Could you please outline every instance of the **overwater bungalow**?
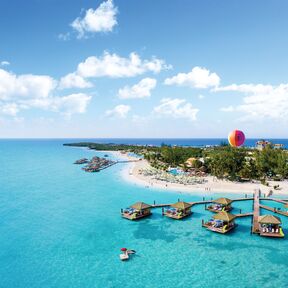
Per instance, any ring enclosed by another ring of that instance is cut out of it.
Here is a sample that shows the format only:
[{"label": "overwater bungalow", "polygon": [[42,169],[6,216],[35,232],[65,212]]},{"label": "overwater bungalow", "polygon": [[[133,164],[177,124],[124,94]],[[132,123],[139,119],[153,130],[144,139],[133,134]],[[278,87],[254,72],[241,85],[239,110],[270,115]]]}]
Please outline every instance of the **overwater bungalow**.
[{"label": "overwater bungalow", "polygon": [[212,212],[221,212],[219,211],[227,212],[231,211],[232,207],[231,204],[233,201],[227,198],[219,198],[212,201],[213,204],[209,205],[206,209]]},{"label": "overwater bungalow", "polygon": [[281,225],[281,220],[279,217],[271,215],[264,215],[259,217],[258,219],[259,225],[260,236],[269,237],[275,237],[280,238],[284,237],[284,234]]},{"label": "overwater bungalow", "polygon": [[191,210],[192,204],[186,202],[180,201],[182,202],[176,202],[176,203],[171,205],[164,211],[164,215],[171,218],[179,220],[192,214]]},{"label": "overwater bungalow", "polygon": [[235,215],[225,212],[220,212],[214,215],[213,215],[212,219],[211,219],[205,223],[204,222],[202,219],[202,226],[206,228],[211,231],[223,234],[227,233],[234,229],[236,227],[236,223],[235,225],[234,221],[236,217]]},{"label": "overwater bungalow", "polygon": [[123,210],[121,211],[122,217],[123,217],[130,220],[137,220],[151,215],[152,214],[151,211],[152,206],[148,204],[142,202],[138,202]]}]

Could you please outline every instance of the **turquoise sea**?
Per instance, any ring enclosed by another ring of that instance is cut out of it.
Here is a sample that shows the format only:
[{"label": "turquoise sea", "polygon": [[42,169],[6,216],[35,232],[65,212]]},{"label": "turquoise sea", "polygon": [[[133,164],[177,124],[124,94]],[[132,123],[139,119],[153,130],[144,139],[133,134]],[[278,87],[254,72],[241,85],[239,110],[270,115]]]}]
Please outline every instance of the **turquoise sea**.
[{"label": "turquoise sea", "polygon": [[[104,154],[82,149],[62,146],[68,140],[0,140],[0,288],[40,288],[126,287],[196,287],[254,287],[287,287],[288,249],[288,221],[282,217],[283,224],[287,237],[283,240],[262,238],[250,235],[250,218],[238,220],[239,227],[230,235],[218,235],[201,228],[201,219],[208,219],[211,214],[205,211],[203,206],[193,207],[193,216],[184,221],[174,221],[161,216],[161,210],[155,210],[152,217],[138,222],[131,222],[120,217],[120,209],[140,200],[146,202],[176,202],[178,198],[188,201],[201,200],[203,195],[196,194],[192,196],[175,191],[175,193],[141,187],[122,181],[120,173],[125,164],[119,164],[99,173],[92,174],[83,172],[79,166],[72,164],[76,159]],[[137,254],[127,262],[120,262],[119,255],[121,246],[137,250]],[[243,212],[252,210],[252,202],[234,203],[235,208],[241,208]],[[220,196],[213,194],[208,197]],[[267,205],[277,206],[267,202]],[[232,198],[237,196],[227,195]]]}]

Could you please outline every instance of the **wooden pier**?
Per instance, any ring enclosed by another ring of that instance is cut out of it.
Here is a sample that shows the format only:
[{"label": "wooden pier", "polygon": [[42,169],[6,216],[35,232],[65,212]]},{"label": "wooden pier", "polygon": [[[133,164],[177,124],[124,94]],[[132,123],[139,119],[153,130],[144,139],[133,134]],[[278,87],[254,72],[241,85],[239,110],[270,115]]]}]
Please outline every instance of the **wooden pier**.
[{"label": "wooden pier", "polygon": [[253,233],[258,234],[260,233],[259,228],[259,224],[258,219],[260,215],[260,200],[259,202],[260,196],[260,190],[256,190],[254,194],[253,205],[253,214],[252,231]]},{"label": "wooden pier", "polygon": [[274,198],[260,198],[260,200],[265,200],[277,202],[283,204],[288,204],[287,200],[278,199]]},{"label": "wooden pier", "polygon": [[268,206],[262,205],[260,203],[260,208],[273,212],[277,214],[278,214],[288,217],[288,212],[273,208]]},{"label": "wooden pier", "polygon": [[[244,198],[233,199],[232,202],[251,200],[253,200],[252,212],[242,213],[236,214],[233,215],[234,218],[252,217],[251,228],[251,234],[260,234],[260,236],[270,237],[274,237],[283,238],[284,234],[282,228],[278,223],[272,222],[271,223],[274,227],[269,226],[269,232],[266,224],[263,220],[267,215],[260,216],[260,209],[264,209],[272,212],[278,214],[288,217],[288,211],[283,210],[267,206],[260,203],[261,200],[267,200],[272,201],[283,204],[287,204],[287,201],[275,198],[265,198],[261,197],[261,191],[256,189],[252,199],[248,197],[246,193]],[[237,226],[237,224],[233,225],[228,229],[219,232],[215,227],[214,231],[209,224],[205,224],[203,219],[202,221],[202,226],[210,230],[221,233],[225,233],[231,230]],[[198,205],[204,205],[212,203],[214,199],[207,200],[203,197],[203,201],[186,202],[186,204],[190,204],[191,206]],[[165,215],[164,208],[173,205],[170,203],[162,204],[157,204],[155,202],[151,205],[147,205],[151,208],[162,208],[162,215]],[[177,202],[181,202],[179,198]],[[276,220],[281,219],[276,217]],[[267,222],[268,224],[271,222]]]},{"label": "wooden pier", "polygon": [[[209,204],[213,202],[213,199],[209,200],[207,200],[192,202],[186,202],[192,205],[193,206],[198,205],[202,205]],[[169,206],[172,204],[157,204],[155,203],[151,205],[153,209],[154,208],[164,208]],[[248,200],[252,200],[255,198],[239,198],[237,199],[233,199],[232,202],[243,201]],[[250,215],[246,216],[251,216],[250,214],[252,214],[250,213],[246,213]],[[242,214],[237,214],[239,215],[244,215]],[[243,217],[245,216],[241,216]]]},{"label": "wooden pier", "polygon": [[237,218],[239,218],[253,216],[253,212],[248,212],[248,213],[234,214]]},{"label": "wooden pier", "polygon": [[153,204],[152,206],[151,204],[152,208],[164,208],[169,206],[172,204]]},{"label": "wooden pier", "polygon": [[[205,201],[201,201],[193,202],[186,202],[192,205],[193,206],[195,205],[208,204],[212,202],[212,200],[207,201],[209,200]],[[152,206],[152,208],[164,208],[169,206],[172,204],[154,204],[150,206]]]},{"label": "wooden pier", "polygon": [[119,160],[115,162],[117,163],[129,163],[138,162],[142,160],[142,157],[141,159],[133,160]]}]

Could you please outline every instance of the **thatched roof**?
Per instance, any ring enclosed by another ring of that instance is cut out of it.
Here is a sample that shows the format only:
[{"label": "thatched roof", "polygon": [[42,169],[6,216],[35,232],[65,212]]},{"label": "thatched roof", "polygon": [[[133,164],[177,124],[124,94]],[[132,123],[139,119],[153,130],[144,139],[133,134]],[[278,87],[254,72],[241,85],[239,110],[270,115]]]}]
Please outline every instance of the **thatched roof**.
[{"label": "thatched roof", "polygon": [[233,221],[236,217],[235,215],[225,212],[218,212],[220,213],[216,213],[213,217],[215,219],[224,221],[229,222]]},{"label": "thatched roof", "polygon": [[271,215],[262,215],[264,216],[259,216],[258,221],[259,223],[264,224],[281,224],[281,221],[279,217]]},{"label": "thatched roof", "polygon": [[186,202],[180,201],[182,202],[176,202],[176,203],[169,206],[179,209],[183,209],[183,210],[191,207],[193,205]]},{"label": "thatched roof", "polygon": [[151,205],[147,204],[143,202],[138,202],[134,204],[129,207],[132,208],[136,210],[142,210],[146,209],[151,208]]},{"label": "thatched roof", "polygon": [[232,200],[231,200],[227,198],[219,198],[214,200],[211,202],[224,205],[228,205],[232,203]]}]

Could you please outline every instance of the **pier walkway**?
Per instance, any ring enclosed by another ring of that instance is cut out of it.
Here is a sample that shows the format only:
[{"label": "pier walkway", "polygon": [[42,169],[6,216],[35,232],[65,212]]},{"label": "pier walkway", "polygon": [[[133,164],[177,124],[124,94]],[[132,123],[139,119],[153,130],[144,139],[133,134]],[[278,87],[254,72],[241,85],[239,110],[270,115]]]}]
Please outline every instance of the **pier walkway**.
[{"label": "pier walkway", "polygon": [[139,159],[135,160],[119,160],[115,162],[117,163],[127,163],[138,162],[142,160],[143,159]]},{"label": "pier walkway", "polygon": [[234,214],[237,218],[248,217],[249,216],[253,216],[253,212],[248,212],[248,213]]},{"label": "pier walkway", "polygon": [[260,198],[260,200],[264,200],[277,202],[283,204],[288,204],[287,200],[278,199],[274,198]]},{"label": "pier walkway", "polygon": [[262,205],[260,203],[260,208],[273,212],[277,214],[278,214],[288,217],[288,212],[281,210],[276,209],[268,206]]},{"label": "pier walkway", "polygon": [[[186,202],[188,203],[192,205],[192,206],[197,205],[202,205],[209,204],[213,202],[213,199],[209,200],[207,200],[192,202]],[[160,208],[167,207],[171,205],[172,205],[172,203],[168,204],[156,204],[154,201],[154,204],[150,206],[152,206],[152,208]],[[237,199],[233,199],[232,202],[243,201],[248,200],[252,200],[255,198],[239,198]],[[251,213],[246,213],[241,214],[237,214],[238,216],[236,217],[241,217],[250,216],[253,214]],[[180,201],[180,199],[177,200]],[[242,215],[244,216],[239,216]]]},{"label": "pier walkway", "polygon": [[[237,218],[252,217],[251,226],[251,234],[260,234],[260,236],[281,238],[285,236],[280,225],[277,229],[277,232],[271,231],[270,230],[265,232],[263,226],[260,231],[259,225],[260,209],[264,209],[272,212],[278,214],[288,217],[288,211],[279,208],[271,207],[263,205],[259,202],[262,200],[267,200],[277,202],[283,204],[287,204],[288,201],[274,198],[265,198],[261,197],[261,193],[260,189],[254,192],[253,198],[248,198],[247,193],[244,198],[233,199],[232,202],[251,200],[253,200],[252,212],[242,213],[240,208],[240,213],[233,215]],[[205,205],[213,202],[213,199],[207,200],[203,197],[202,201],[187,202],[192,206],[197,205]],[[150,208],[162,208],[162,215],[164,215],[164,208],[172,205],[171,203],[161,204],[156,204],[154,200],[154,203],[148,207]],[[205,220],[202,220],[202,226],[207,227],[209,226],[203,224]],[[278,232],[278,228],[280,228],[280,232]],[[123,213],[122,209],[121,211],[122,215]],[[222,232],[217,231],[221,234]],[[180,202],[180,199],[177,200]]]},{"label": "pier walkway", "polygon": [[256,190],[254,194],[253,209],[253,217],[252,232],[256,234],[258,234],[260,233],[259,228],[259,224],[258,219],[260,215],[260,200],[259,202],[260,196],[260,190]]}]

